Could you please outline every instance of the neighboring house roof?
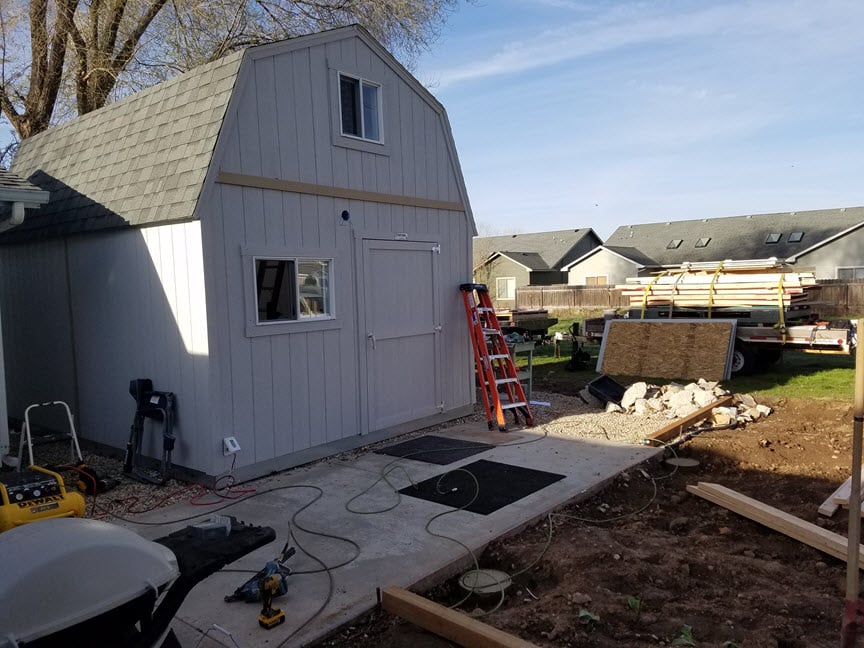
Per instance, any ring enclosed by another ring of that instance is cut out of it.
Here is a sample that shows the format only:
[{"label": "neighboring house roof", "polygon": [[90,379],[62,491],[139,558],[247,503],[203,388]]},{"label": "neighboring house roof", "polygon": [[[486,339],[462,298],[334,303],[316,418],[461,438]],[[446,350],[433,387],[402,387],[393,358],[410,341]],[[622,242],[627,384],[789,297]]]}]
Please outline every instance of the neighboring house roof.
[{"label": "neighboring house roof", "polygon": [[536,252],[519,252],[499,251],[490,256],[488,260],[490,261],[497,256],[501,256],[509,259],[531,271],[542,271],[551,269],[546,261]]},{"label": "neighboring house roof", "polygon": [[543,267],[530,267],[531,270],[557,270],[568,261],[567,254],[586,237],[594,237],[599,244],[599,239],[591,228],[576,229],[475,238],[473,244],[473,266],[477,268],[490,260],[493,254],[506,252],[509,258],[518,254],[532,254],[542,260]]},{"label": "neighboring house roof", "polygon": [[[635,225],[619,227],[605,243],[608,249],[635,248],[654,263],[649,265],[675,265],[687,262],[706,262],[730,259],[739,260],[778,258],[783,259],[791,258],[848,230],[864,224],[864,207],[847,208],[751,215]],[[710,239],[704,247],[695,247],[699,239]],[[776,243],[765,243],[773,235],[781,235]],[[800,241],[789,240],[792,233],[800,233]],[[670,248],[670,243],[677,240],[682,241],[677,248]]]},{"label": "neighboring house roof", "polygon": [[51,191],[53,200],[37,216],[27,220],[16,232],[42,228],[82,231],[109,226],[142,225],[159,221],[178,221],[191,219],[202,186],[244,52],[237,52],[22,141],[13,166],[16,173]]},{"label": "neighboring house roof", "polygon": [[640,267],[655,266],[656,262],[643,254],[635,248],[629,247],[620,247],[601,245],[591,250],[564,266],[561,270],[566,272],[590,257],[602,251],[608,252],[614,255],[631,262]]}]

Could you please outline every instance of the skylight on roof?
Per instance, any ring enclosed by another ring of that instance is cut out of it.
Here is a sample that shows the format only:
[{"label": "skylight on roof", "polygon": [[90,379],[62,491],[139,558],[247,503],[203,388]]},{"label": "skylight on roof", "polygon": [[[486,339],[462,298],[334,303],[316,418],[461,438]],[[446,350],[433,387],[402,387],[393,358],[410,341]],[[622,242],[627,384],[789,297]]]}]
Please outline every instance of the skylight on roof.
[{"label": "skylight on roof", "polygon": [[788,243],[797,243],[802,241],[805,232],[798,231],[796,232],[791,232],[788,237]]},{"label": "skylight on roof", "polygon": [[700,239],[699,238],[694,247],[697,248],[703,248],[707,247],[710,242],[711,238],[709,237],[704,237]]},{"label": "skylight on roof", "polygon": [[782,237],[782,233],[771,233],[767,235],[765,240],[765,244],[775,244],[779,243]]},{"label": "skylight on roof", "polygon": [[673,239],[667,244],[666,249],[675,249],[679,248],[683,241],[682,239]]}]

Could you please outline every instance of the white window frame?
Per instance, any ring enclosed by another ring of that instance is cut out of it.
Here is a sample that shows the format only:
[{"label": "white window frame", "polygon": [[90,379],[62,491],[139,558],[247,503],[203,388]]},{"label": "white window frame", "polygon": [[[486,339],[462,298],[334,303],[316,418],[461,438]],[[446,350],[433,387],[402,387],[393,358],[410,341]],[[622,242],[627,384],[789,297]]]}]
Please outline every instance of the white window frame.
[{"label": "white window frame", "polygon": [[[516,297],[516,277],[496,277],[496,299],[501,300],[514,301]],[[507,286],[509,287],[509,282],[512,282],[512,296],[502,296],[501,291],[501,281],[508,282]]]},{"label": "white window frame", "polygon": [[[857,271],[862,273],[862,278],[864,278],[864,266],[858,266],[837,266],[835,272],[835,276],[838,280],[851,281],[855,281],[859,280],[854,277]],[[851,270],[853,275],[852,279],[848,278],[842,279],[839,276],[841,270]]]},{"label": "white window frame", "polygon": [[[340,71],[337,78],[339,122],[341,136],[377,144],[383,143],[383,85],[360,76]],[[359,94],[360,135],[345,132],[342,116],[342,77],[358,82]],[[368,137],[365,132],[366,128],[365,110],[363,102],[363,86],[374,87],[376,91],[377,105],[378,139]]]},{"label": "white window frame", "polygon": [[[337,329],[342,327],[342,320],[338,317],[336,276],[338,265],[333,251],[317,250],[305,250],[300,253],[288,253],[283,249],[274,250],[261,248],[252,249],[242,248],[241,253],[243,261],[246,311],[245,332],[247,337],[252,337]],[[295,263],[295,294],[297,313],[297,319],[258,320],[258,309],[257,260],[290,261]],[[329,313],[311,316],[300,316],[300,293],[302,288],[297,271],[297,264],[305,261],[328,262],[329,283],[327,298]]]},{"label": "white window frame", "polygon": [[[584,277],[586,286],[608,286],[608,275],[587,275]],[[604,283],[600,284],[600,283],[589,284],[588,281],[590,279],[599,279],[604,278]]]}]

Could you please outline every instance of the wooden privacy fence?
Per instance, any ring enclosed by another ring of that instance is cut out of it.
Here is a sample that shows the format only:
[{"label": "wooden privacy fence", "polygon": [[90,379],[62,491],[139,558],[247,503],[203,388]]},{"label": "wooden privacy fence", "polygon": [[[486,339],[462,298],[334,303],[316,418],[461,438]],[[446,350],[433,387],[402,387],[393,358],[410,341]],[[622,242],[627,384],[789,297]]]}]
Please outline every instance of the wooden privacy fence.
[{"label": "wooden privacy fence", "polygon": [[545,286],[528,286],[517,288],[516,295],[516,307],[533,309],[538,308],[544,308],[548,310],[562,309],[591,309],[600,308],[604,309],[623,308],[628,306],[628,300],[622,297],[620,291],[611,286],[574,286],[562,284]]},{"label": "wooden privacy fence", "polygon": [[817,280],[818,284],[821,288],[817,297],[818,301],[826,306],[818,309],[823,316],[851,316],[864,315],[864,280]]},{"label": "wooden privacy fence", "polygon": [[[620,291],[611,286],[576,286],[559,284],[546,286],[525,286],[516,289],[516,308],[557,310],[576,309],[625,309],[629,307],[629,300],[621,295]],[[817,280],[818,285],[822,287],[816,298],[820,305],[816,309],[824,317],[835,317],[864,315],[864,280]]]}]

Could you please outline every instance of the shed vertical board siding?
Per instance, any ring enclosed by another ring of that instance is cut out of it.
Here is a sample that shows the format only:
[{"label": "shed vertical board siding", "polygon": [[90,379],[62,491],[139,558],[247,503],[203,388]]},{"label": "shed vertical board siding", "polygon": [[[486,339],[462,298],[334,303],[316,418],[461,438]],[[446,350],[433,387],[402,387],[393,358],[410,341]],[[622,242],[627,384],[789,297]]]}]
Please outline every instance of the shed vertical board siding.
[{"label": "shed vertical board siding", "polygon": [[[230,339],[237,333],[230,330],[227,312],[229,297],[228,252],[226,246],[224,217],[227,196],[237,190],[231,187],[217,185],[201,196],[198,208],[202,214],[201,227],[203,250],[207,312],[207,326],[211,359],[210,376],[210,403],[212,424],[210,444],[212,464],[217,467],[221,453],[212,448],[221,438],[234,435],[234,405],[232,395],[232,369],[230,355]],[[223,459],[222,468],[227,469],[231,461]],[[238,255],[240,242],[236,244]]]},{"label": "shed vertical board siding", "polygon": [[[456,409],[472,402],[470,352],[458,284],[470,280],[468,219],[461,213],[215,184],[199,202],[205,251],[210,341],[212,351],[214,418],[221,417],[213,438],[233,433],[243,449],[236,460],[241,467],[369,431],[361,425],[360,345],[355,278],[355,235],[391,239],[398,233],[438,240],[442,247],[442,305],[445,330],[459,331],[445,347],[445,408]],[[248,59],[221,136],[213,165],[221,171],[369,191],[453,201],[460,200],[458,171],[450,158],[440,115],[361,39],[353,38],[288,51],[280,50]],[[245,312],[255,286],[244,285],[243,254],[257,249],[290,257],[322,254],[333,258],[333,289],[338,329],[297,331],[247,337],[246,326],[252,314]],[[356,74],[382,85],[383,146],[334,142],[339,121],[335,70]],[[341,220],[342,210],[350,211],[350,222]]]},{"label": "shed vertical board siding", "polygon": [[0,247],[0,299],[2,303],[2,324],[7,396],[7,411],[9,416],[23,418],[25,408],[30,404],[52,400],[65,400],[77,415],[76,386],[67,283],[65,243],[60,239],[40,244],[15,245]]},{"label": "shed vertical board siding", "polygon": [[[188,298],[204,292],[199,222],[188,223],[69,238],[69,279],[78,373],[81,428],[85,437],[116,447],[124,447],[136,405],[127,388],[133,378],[152,378],[155,389],[174,392],[177,396],[176,444],[173,460],[178,464],[209,473],[211,468],[206,451],[209,436],[206,316],[199,301]],[[161,453],[161,439],[158,433],[147,435],[145,450],[154,457]]]}]

